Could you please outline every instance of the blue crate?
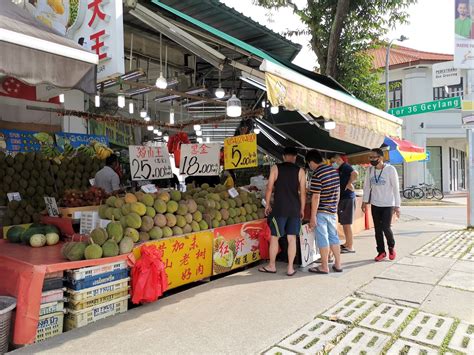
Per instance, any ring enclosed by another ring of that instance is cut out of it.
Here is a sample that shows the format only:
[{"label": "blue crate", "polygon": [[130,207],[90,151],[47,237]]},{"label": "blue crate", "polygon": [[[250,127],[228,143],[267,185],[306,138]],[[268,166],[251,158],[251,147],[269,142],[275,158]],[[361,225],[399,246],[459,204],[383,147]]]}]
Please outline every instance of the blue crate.
[{"label": "blue crate", "polygon": [[68,288],[75,290],[80,290],[105,284],[127,278],[129,273],[127,269],[120,269],[122,270],[117,270],[85,278],[81,280],[67,279],[66,283],[65,283]]}]

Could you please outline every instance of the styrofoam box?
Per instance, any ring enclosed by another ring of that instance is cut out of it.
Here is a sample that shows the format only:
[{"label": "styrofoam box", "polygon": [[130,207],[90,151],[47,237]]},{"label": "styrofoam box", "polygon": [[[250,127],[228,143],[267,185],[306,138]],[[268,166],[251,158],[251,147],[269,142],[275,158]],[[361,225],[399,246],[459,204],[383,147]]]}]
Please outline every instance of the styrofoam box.
[{"label": "styrofoam box", "polygon": [[82,301],[104,295],[105,294],[117,292],[127,287],[128,287],[129,278],[118,280],[118,281],[95,287],[85,289],[77,291],[78,290],[67,289],[66,291],[68,299],[74,301]]},{"label": "styrofoam box", "polygon": [[129,293],[129,288],[128,286],[115,292],[106,293],[94,298],[89,298],[79,301],[70,300],[67,305],[68,310],[72,310],[77,311],[96,306],[100,304],[109,302],[119,298],[126,297]]},{"label": "styrofoam box", "polygon": [[42,292],[41,303],[41,304],[54,302],[58,301],[62,301],[64,298],[64,294],[65,288],[60,288],[62,289],[58,289],[49,291]]},{"label": "styrofoam box", "polygon": [[64,314],[63,312],[58,312],[52,314],[46,315],[39,318],[38,326],[36,335],[35,342],[43,341],[50,338],[63,332]]},{"label": "styrofoam box", "polygon": [[85,326],[89,324],[108,317],[128,311],[128,300],[130,296],[128,294],[127,296],[105,303],[78,311],[71,310],[67,313],[66,318],[65,329],[68,330]]},{"label": "styrofoam box", "polygon": [[40,312],[40,316],[44,316],[45,315],[59,312],[63,312],[64,308],[64,300],[60,300],[62,301],[58,301],[42,304],[41,303]]},{"label": "styrofoam box", "polygon": [[92,277],[101,274],[111,272],[118,270],[127,269],[127,261],[119,261],[112,263],[98,266],[88,267],[72,270],[67,270],[67,278],[74,280],[80,280],[84,279],[88,277]]},{"label": "styrofoam box", "polygon": [[90,234],[90,232],[94,229],[95,229],[99,222],[99,217],[98,212],[91,211],[89,212],[82,212],[80,218],[80,234]]},{"label": "styrofoam box", "polygon": [[84,289],[98,286],[111,283],[120,280],[127,278],[129,273],[129,269],[120,269],[114,271],[101,274],[86,278],[81,280],[70,280],[68,279],[65,283],[66,287],[76,290],[80,290]]}]

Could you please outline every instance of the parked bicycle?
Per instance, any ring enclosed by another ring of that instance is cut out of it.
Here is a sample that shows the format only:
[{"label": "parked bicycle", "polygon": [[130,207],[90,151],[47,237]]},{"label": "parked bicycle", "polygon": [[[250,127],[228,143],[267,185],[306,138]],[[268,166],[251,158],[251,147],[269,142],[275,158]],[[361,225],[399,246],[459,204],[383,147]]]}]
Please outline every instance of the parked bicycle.
[{"label": "parked bicycle", "polygon": [[444,197],[444,195],[442,191],[431,184],[422,183],[418,184],[423,191],[424,195],[425,198],[430,199],[442,200]]},{"label": "parked bicycle", "polygon": [[416,186],[413,185],[406,188],[402,191],[402,196],[406,199],[422,199],[424,196],[424,191],[420,188]]}]

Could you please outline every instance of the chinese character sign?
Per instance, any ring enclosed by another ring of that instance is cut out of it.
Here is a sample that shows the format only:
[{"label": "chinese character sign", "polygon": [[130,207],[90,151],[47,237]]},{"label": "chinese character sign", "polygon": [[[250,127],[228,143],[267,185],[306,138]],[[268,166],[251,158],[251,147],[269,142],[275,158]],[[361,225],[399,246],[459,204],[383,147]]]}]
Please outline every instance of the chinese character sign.
[{"label": "chinese character sign", "polygon": [[32,152],[39,151],[41,146],[39,141],[33,136],[39,132],[33,131],[11,130],[0,130],[0,147],[10,153],[23,152]]},{"label": "chinese character sign", "polygon": [[254,167],[258,167],[257,152],[257,138],[256,134],[249,134],[247,135],[243,135],[231,137],[224,140],[224,165],[226,170],[231,169],[236,169]]},{"label": "chinese character sign", "polygon": [[220,161],[220,144],[208,144],[185,144],[181,145],[180,174],[184,174],[188,176],[200,176],[219,175]]},{"label": "chinese character sign", "polygon": [[172,171],[168,149],[165,144],[160,146],[129,146],[130,168],[132,180],[149,180],[171,178],[172,176]]},{"label": "chinese character sign", "polygon": [[[168,278],[169,288],[174,288],[212,276],[212,250],[213,232],[210,230],[178,237],[169,238],[147,242],[155,245],[159,249],[163,251],[163,262],[165,265],[165,270]],[[135,248],[134,253],[136,258],[139,258],[140,248]]]},{"label": "chinese character sign", "polygon": [[93,135],[83,134],[69,133],[61,132],[56,134],[56,142],[59,149],[63,150],[65,143],[69,143],[75,150],[80,147],[89,145],[92,141],[96,141],[103,144],[108,146],[108,138],[105,136]]}]

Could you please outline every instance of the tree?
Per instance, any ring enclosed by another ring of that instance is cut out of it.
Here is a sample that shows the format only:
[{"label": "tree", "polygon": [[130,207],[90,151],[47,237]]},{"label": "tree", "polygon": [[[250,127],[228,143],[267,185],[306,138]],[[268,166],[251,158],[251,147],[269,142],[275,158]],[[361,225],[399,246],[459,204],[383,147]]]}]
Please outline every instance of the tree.
[{"label": "tree", "polygon": [[358,98],[383,109],[383,90],[378,83],[378,75],[372,71],[371,59],[367,53],[367,49],[375,47],[388,32],[398,24],[407,22],[408,18],[407,8],[418,0],[307,0],[305,6],[299,7],[293,0],[254,0],[255,3],[268,9],[276,9],[286,7],[291,8],[306,28],[300,31],[290,31],[289,34],[300,34],[307,33],[310,37],[310,45],[317,57],[321,73],[331,77],[338,81]]}]

